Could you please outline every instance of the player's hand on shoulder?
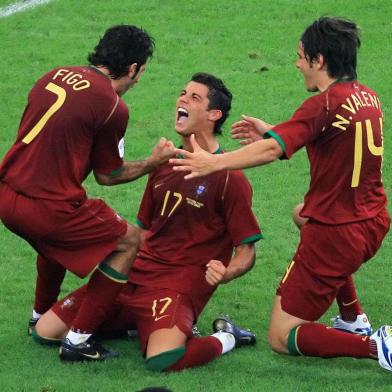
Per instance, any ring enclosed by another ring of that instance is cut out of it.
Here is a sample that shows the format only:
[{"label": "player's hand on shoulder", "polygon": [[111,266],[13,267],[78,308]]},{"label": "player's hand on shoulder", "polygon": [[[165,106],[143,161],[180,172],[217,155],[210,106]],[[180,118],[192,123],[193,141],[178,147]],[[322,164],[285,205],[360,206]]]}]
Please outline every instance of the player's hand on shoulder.
[{"label": "player's hand on shoulder", "polygon": [[166,162],[175,155],[175,147],[172,141],[166,139],[166,138],[162,137],[154,147],[150,156],[149,159],[154,166],[158,166]]},{"label": "player's hand on shoulder", "polygon": [[218,260],[210,260],[206,266],[207,267],[205,276],[206,278],[207,283],[211,285],[211,286],[215,286],[226,281],[224,279],[226,272],[226,268],[222,262]]},{"label": "player's hand on shoulder", "polygon": [[271,129],[273,126],[260,119],[252,117],[246,115],[242,115],[242,120],[236,122],[232,124],[231,134],[233,139],[240,139],[240,144],[245,145],[250,144],[259,140],[263,137],[264,133]]}]

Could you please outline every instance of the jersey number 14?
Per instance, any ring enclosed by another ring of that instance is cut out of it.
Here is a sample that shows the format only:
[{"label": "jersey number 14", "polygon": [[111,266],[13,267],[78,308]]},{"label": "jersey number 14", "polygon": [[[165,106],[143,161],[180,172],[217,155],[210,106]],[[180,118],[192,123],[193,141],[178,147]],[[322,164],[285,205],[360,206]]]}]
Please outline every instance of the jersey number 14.
[{"label": "jersey number 14", "polygon": [[[363,146],[363,129],[362,122],[356,122],[355,127],[355,135],[354,158],[354,164],[351,185],[352,188],[358,187],[360,179],[361,169],[362,164]],[[381,146],[375,146],[372,125],[370,120],[365,120],[365,125],[367,136],[367,142],[368,148],[371,154],[375,156],[383,156],[383,137],[382,130],[383,122],[381,117],[380,120],[381,142]]]}]

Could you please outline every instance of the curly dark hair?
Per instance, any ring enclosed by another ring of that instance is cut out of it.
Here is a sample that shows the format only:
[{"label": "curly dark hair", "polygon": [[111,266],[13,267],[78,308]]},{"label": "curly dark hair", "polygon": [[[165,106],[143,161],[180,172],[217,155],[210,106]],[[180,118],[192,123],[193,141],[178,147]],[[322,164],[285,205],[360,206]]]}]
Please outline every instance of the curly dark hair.
[{"label": "curly dark hair", "polygon": [[321,54],[324,58],[329,76],[339,78],[346,76],[353,78],[357,77],[356,69],[357,63],[357,51],[361,44],[359,33],[359,29],[354,22],[344,18],[334,17],[321,17],[306,28],[300,40],[302,43],[305,56],[311,61],[315,59]]},{"label": "curly dark hair", "polygon": [[129,70],[129,66],[135,62],[137,65],[135,76],[142,65],[144,65],[153,53],[155,43],[153,38],[143,29],[132,25],[117,25],[108,29],[100,40],[93,53],[89,54],[87,59],[91,65],[106,67],[109,71],[110,75],[113,79],[117,79],[127,74]]},{"label": "curly dark hair", "polygon": [[208,93],[209,104],[208,109],[211,110],[216,109],[222,111],[222,117],[215,123],[214,130],[214,134],[221,134],[222,130],[220,129],[228,116],[231,109],[232,94],[226,86],[222,80],[212,75],[207,73],[200,72],[192,75],[191,81],[193,81],[204,85],[208,87],[209,92]]}]

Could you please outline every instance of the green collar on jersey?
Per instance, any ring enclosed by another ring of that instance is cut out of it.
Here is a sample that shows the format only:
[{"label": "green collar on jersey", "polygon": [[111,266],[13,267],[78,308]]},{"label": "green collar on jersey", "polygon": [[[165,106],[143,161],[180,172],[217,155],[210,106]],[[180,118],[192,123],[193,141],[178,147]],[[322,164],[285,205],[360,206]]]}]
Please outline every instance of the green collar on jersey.
[{"label": "green collar on jersey", "polygon": [[356,78],[354,77],[340,77],[342,78],[338,78],[333,84],[339,83],[348,82],[356,80]]},{"label": "green collar on jersey", "polygon": [[102,75],[109,79],[111,79],[109,75],[106,74],[97,68],[97,67],[93,65],[89,65],[86,67],[96,72],[97,73]]}]

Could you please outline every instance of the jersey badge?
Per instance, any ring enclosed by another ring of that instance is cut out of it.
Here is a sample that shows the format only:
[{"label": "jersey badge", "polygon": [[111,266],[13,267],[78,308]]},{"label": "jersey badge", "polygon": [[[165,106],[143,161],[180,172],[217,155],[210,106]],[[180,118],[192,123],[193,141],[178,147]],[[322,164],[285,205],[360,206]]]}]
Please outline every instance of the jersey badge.
[{"label": "jersey badge", "polygon": [[195,194],[196,198],[200,197],[201,196],[207,192],[207,183],[196,184]]},{"label": "jersey badge", "polygon": [[63,311],[65,308],[71,308],[74,304],[74,297],[70,297],[66,299],[65,299],[61,305],[60,306],[60,307]]}]

